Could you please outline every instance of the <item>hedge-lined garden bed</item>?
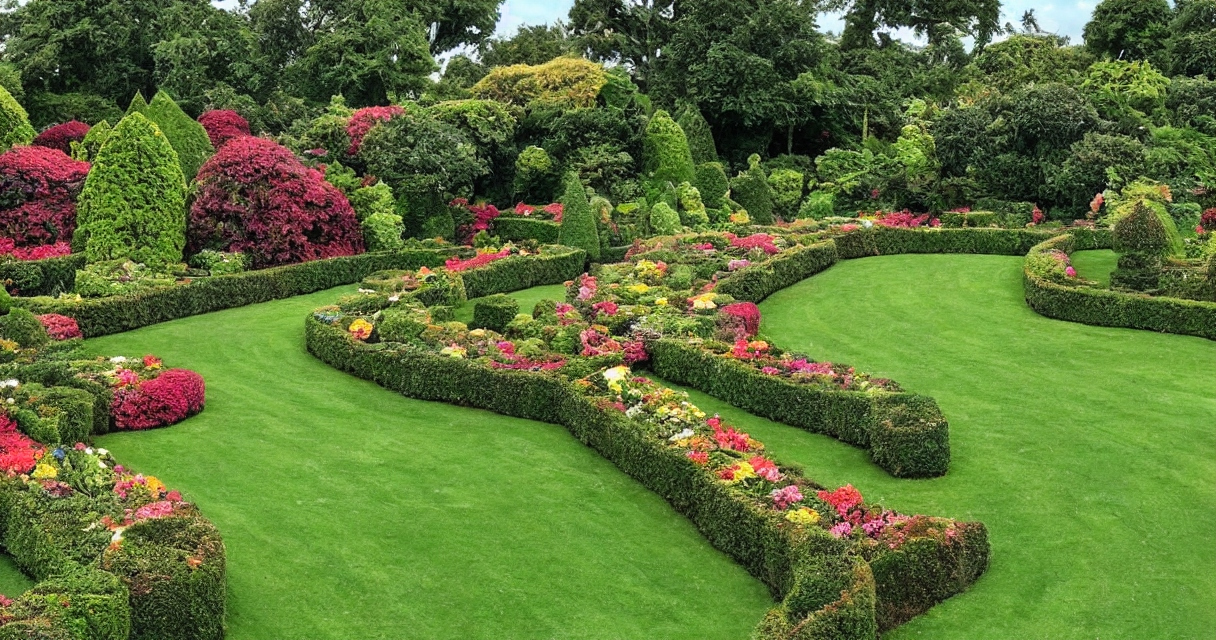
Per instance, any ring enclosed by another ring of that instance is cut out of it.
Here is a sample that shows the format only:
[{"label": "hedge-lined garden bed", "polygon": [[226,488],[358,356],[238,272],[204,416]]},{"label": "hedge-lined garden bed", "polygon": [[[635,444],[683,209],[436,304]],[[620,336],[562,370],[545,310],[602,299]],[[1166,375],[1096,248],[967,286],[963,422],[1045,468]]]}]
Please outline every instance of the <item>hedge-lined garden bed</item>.
[{"label": "hedge-lined garden bed", "polygon": [[79,332],[68,317],[36,317],[21,308],[8,309],[7,293],[0,297],[0,408],[0,542],[22,570],[38,583],[30,590],[12,600],[0,597],[0,638],[40,638],[60,640],[198,640],[223,638],[226,591],[224,546],[218,531],[195,507],[155,478],[124,469],[107,451],[84,443],[93,435],[116,429],[146,429],[170,425],[203,410],[205,390],[202,378],[192,371],[165,368],[158,358],[86,358],[78,352]]}]

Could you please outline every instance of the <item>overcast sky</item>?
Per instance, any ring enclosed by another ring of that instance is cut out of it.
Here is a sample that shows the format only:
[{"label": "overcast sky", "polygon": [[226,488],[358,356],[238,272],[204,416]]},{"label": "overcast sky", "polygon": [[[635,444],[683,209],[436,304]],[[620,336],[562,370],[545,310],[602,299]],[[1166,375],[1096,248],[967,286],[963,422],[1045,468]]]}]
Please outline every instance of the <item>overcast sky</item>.
[{"label": "overcast sky", "polygon": [[[1006,0],[1003,4],[1004,15],[1002,22],[1008,21],[1016,24],[1025,10],[1034,8],[1041,27],[1046,31],[1071,36],[1074,44],[1081,43],[1081,33],[1092,12],[1097,0],[1075,0],[1055,2],[1037,2],[1025,0]],[[520,25],[549,23],[567,16],[574,0],[507,0],[502,7],[502,17],[498,26],[498,34],[512,35]],[[844,26],[840,20],[823,16],[820,20],[821,28],[839,33]]]}]

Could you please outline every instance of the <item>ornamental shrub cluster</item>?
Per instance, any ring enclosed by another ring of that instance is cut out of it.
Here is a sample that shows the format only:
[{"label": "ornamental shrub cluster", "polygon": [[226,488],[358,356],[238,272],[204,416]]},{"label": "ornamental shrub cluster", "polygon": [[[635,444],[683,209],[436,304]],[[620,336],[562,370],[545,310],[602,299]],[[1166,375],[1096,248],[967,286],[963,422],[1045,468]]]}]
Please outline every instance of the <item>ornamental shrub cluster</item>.
[{"label": "ornamental shrub cluster", "polygon": [[122,430],[141,430],[158,427],[179,422],[201,411],[204,407],[205,385],[202,377],[195,372],[183,369],[169,369],[150,379],[142,381],[128,389],[121,389],[114,394],[113,413],[116,428]]},{"label": "ornamental shrub cluster", "polygon": [[351,115],[346,128],[350,143],[346,153],[350,156],[356,156],[359,152],[364,137],[375,125],[388,121],[397,116],[404,114],[404,109],[398,106],[387,106],[385,107],[369,107],[357,110]]},{"label": "ornamental shrub cluster", "polygon": [[178,157],[182,173],[188,183],[194,179],[202,165],[215,151],[208,133],[200,123],[186,114],[166,92],[158,91],[149,103],[138,111],[154,122],[168,140]]},{"label": "ornamental shrub cluster", "polygon": [[88,163],[75,161],[59,150],[44,146],[15,147],[0,155],[0,238],[10,239],[16,247],[29,247],[70,241],[76,227],[76,200],[83,187],[90,168]]},{"label": "ornamental shrub cluster", "polygon": [[128,259],[151,265],[164,265],[182,262],[185,241],[185,216],[186,184],[177,155],[167,138],[153,122],[139,113],[134,113],[121,120],[98,151],[80,195],[77,210],[77,228],[72,247],[82,249],[90,261]]},{"label": "ornamental shrub cluster", "polygon": [[354,211],[344,195],[317,171],[304,166],[288,149],[270,140],[252,137],[229,140],[199,171],[197,194],[189,214],[189,245],[191,253],[211,249],[246,254],[253,268],[258,268],[355,254],[363,251],[364,243]]}]

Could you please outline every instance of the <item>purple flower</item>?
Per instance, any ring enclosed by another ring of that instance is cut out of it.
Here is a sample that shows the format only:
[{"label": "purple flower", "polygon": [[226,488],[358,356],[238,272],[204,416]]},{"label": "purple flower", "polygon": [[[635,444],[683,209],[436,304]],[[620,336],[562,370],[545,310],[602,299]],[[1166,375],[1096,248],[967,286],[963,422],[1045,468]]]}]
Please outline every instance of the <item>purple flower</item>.
[{"label": "purple flower", "polygon": [[729,271],[733,271],[750,266],[750,261],[745,259],[738,259],[729,261],[727,266]]},{"label": "purple flower", "polygon": [[785,510],[791,505],[802,501],[804,497],[797,486],[793,485],[789,485],[780,489],[773,490],[770,495],[775,507],[779,510]]}]

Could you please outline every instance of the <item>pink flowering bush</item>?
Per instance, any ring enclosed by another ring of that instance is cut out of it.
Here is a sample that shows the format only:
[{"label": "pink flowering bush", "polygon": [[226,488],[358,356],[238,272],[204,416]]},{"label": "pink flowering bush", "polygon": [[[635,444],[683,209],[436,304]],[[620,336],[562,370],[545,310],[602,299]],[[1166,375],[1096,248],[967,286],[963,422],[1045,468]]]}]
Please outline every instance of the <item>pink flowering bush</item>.
[{"label": "pink flowering bush", "polygon": [[214,148],[218,149],[231,139],[252,135],[249,123],[243,116],[233,110],[212,110],[204,113],[198,118],[198,122],[204,127]]},{"label": "pink flowering bush", "polygon": [[348,155],[353,156],[358,155],[364,136],[376,125],[406,113],[402,107],[395,105],[390,106],[376,106],[363,108],[356,111],[352,115],[347,126],[347,133],[350,139],[350,145],[347,151]]},{"label": "pink flowering bush", "polygon": [[31,145],[55,149],[67,155],[72,153],[71,142],[81,143],[91,128],[88,124],[73,120],[68,122],[53,126],[43,131],[32,141]]},{"label": "pink flowering bush", "polygon": [[140,430],[166,426],[180,421],[197,413],[203,409],[205,397],[205,384],[202,377],[193,371],[181,369],[169,369],[154,378],[123,387],[116,391],[112,409],[116,427],[121,430]]},{"label": "pink flowering bush", "polygon": [[455,257],[448,259],[445,263],[445,267],[448,271],[457,273],[486,266],[491,263],[508,257],[512,255],[511,249],[505,247],[497,252],[487,253],[480,253],[472,258],[465,260]]},{"label": "pink flowering bush", "polygon": [[76,201],[90,169],[90,163],[73,160],[60,150],[41,146],[15,147],[0,155],[0,238],[11,240],[16,247],[32,247],[70,241],[76,226]]},{"label": "pink flowering bush", "polygon": [[42,325],[46,328],[48,333],[52,339],[61,341],[76,338],[81,338],[82,334],[76,320],[70,317],[58,314],[46,314],[37,316]]},{"label": "pink flowering bush", "polygon": [[354,211],[342,192],[325,180],[320,172],[304,166],[288,149],[272,141],[254,137],[240,137],[227,142],[199,169],[197,195],[190,210],[187,239],[190,254],[209,249],[244,254],[254,268],[259,268],[362,253],[364,249],[362,232]]}]

